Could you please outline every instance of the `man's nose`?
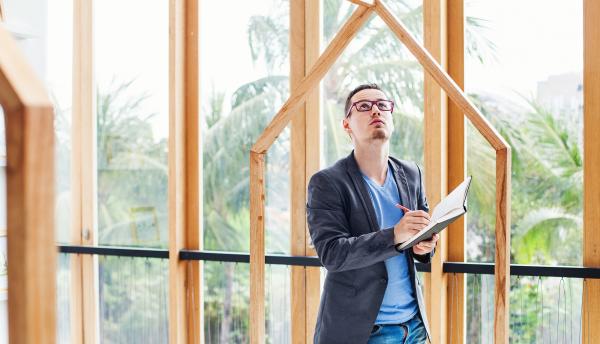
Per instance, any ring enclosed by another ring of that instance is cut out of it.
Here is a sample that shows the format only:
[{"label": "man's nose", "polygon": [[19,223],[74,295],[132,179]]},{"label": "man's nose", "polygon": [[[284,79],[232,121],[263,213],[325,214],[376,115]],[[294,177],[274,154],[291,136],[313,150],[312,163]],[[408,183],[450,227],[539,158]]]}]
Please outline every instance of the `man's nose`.
[{"label": "man's nose", "polygon": [[373,104],[371,109],[371,113],[372,115],[376,114],[381,115],[381,112],[379,108],[376,104]]}]

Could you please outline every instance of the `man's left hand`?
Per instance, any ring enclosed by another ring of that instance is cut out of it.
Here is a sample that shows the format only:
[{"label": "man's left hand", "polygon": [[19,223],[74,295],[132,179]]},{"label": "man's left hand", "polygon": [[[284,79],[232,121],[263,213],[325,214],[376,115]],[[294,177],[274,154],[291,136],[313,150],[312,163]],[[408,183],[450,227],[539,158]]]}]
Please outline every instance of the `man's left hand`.
[{"label": "man's left hand", "polygon": [[418,255],[422,255],[430,253],[435,248],[436,244],[439,239],[439,234],[435,233],[431,239],[424,241],[422,241],[413,247],[413,253]]}]

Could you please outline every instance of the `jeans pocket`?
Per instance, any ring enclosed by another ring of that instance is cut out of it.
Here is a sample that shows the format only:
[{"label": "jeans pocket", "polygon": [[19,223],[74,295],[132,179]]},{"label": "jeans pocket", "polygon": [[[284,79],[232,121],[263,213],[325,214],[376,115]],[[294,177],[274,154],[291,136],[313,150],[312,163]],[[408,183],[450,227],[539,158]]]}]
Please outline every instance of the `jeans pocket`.
[{"label": "jeans pocket", "polygon": [[384,327],[381,325],[374,325],[372,330],[371,331],[371,336],[379,334],[382,331],[380,330]]}]

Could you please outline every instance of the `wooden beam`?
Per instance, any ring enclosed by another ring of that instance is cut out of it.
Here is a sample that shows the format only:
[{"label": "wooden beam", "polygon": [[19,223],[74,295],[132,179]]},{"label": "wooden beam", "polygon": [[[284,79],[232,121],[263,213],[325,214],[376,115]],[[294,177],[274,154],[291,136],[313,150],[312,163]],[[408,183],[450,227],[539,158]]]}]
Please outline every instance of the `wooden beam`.
[{"label": "wooden beam", "polygon": [[[305,151],[306,157],[304,189],[306,193],[310,177],[320,169],[321,126],[320,125],[320,87],[308,92],[305,104],[306,110]],[[305,1],[305,70],[311,70],[317,61],[320,53],[321,29],[321,13],[319,1]],[[320,300],[320,285],[321,269],[318,267],[306,267],[306,330],[305,343],[312,343],[314,340],[314,333]],[[317,256],[315,249],[311,246],[311,242],[307,224],[305,220],[305,254],[308,256]],[[306,208],[304,203],[301,206],[304,212]]]},{"label": "wooden beam", "polygon": [[259,153],[264,153],[272,144],[277,137],[289,122],[292,114],[296,107],[301,105],[306,98],[308,94],[320,81],[333,64],[341,54],[352,39],[370,16],[372,9],[359,6],[337,34],[309,72],[306,78],[304,78],[295,91],[291,92],[291,95],[265,129],[252,148],[252,151]]},{"label": "wooden beam", "polygon": [[511,186],[511,151],[509,146],[505,149],[496,151],[496,217],[495,240],[495,282],[494,297],[495,301],[494,306],[494,343],[509,343],[509,315],[510,267],[510,239],[511,235],[510,226]]},{"label": "wooden beam", "polygon": [[[194,80],[197,75],[186,75],[190,66],[193,72],[197,67],[190,58],[196,46],[190,50],[186,49],[186,45],[193,38],[189,37],[186,25],[188,5],[195,9],[196,4],[185,0],[169,0],[169,158],[168,187],[169,237],[169,343],[191,343],[199,333],[195,332],[194,326],[189,327],[190,323],[187,317],[187,311],[190,307],[186,285],[187,273],[193,281],[199,277],[198,266],[194,266],[194,273],[187,272],[187,262],[179,260],[179,251],[186,248],[189,240],[199,239],[195,233],[191,239],[188,235],[199,227],[188,228],[188,221],[196,219],[193,214],[189,214],[191,207],[198,206],[197,202],[190,204],[197,196],[197,189],[191,191],[189,182],[196,183],[196,179],[188,174],[198,172],[192,169],[198,162],[189,150],[197,148],[197,144],[193,143],[193,136],[197,134],[196,129],[187,128],[187,122],[194,114],[188,113],[188,107],[192,109],[196,106],[193,100],[187,99],[191,90],[198,91]],[[196,306],[192,306],[195,314],[199,314]],[[192,119],[192,126],[198,121]],[[187,196],[186,192],[191,192],[192,196]],[[195,36],[193,31],[190,36]],[[196,293],[201,291],[195,289]]]},{"label": "wooden beam", "polygon": [[504,149],[509,146],[505,141],[466,96],[454,81],[442,68],[435,60],[428,51],[424,49],[385,5],[382,1],[377,0],[375,10],[377,13],[425,69],[442,88],[452,101],[459,106],[466,116],[483,136],[492,146],[496,150]]},{"label": "wooden beam", "polygon": [[[307,184],[309,180],[308,174],[312,175],[318,167],[319,157],[319,120],[318,87],[308,93],[305,104],[301,105],[291,120],[291,158],[292,162],[291,175],[292,190],[291,195],[292,226],[291,255],[316,255],[308,245],[310,238],[307,228],[305,207]],[[291,1],[290,22],[291,89],[294,90],[317,60],[319,55],[320,29],[320,14],[318,1]],[[307,343],[312,342],[320,298],[320,268],[291,267],[292,277],[291,311],[292,319],[292,343]]]},{"label": "wooden beam", "polygon": [[[185,63],[182,77],[185,81],[185,122],[184,126],[185,134],[185,155],[186,181],[185,190],[186,202],[184,206],[186,207],[185,245],[187,249],[198,250],[203,250],[203,236],[201,214],[203,214],[201,198],[202,176],[202,154],[200,154],[199,105],[199,82],[198,47],[199,43],[198,36],[198,0],[185,0],[185,27],[183,32],[185,41]],[[204,342],[203,309],[203,287],[202,280],[203,265],[202,261],[189,261],[186,278],[188,319],[187,325],[189,330],[188,343],[200,344]]]},{"label": "wooden beam", "polygon": [[371,0],[372,1],[354,0],[346,0],[354,4],[361,6],[368,7],[372,7],[374,6],[374,2]]},{"label": "wooden beam", "polygon": [[[55,302],[56,284],[47,282],[56,280],[56,250],[54,244],[54,135],[53,108],[49,106],[26,106],[19,111],[6,111],[7,167],[8,271],[8,293],[9,339],[10,343],[55,343],[56,309]],[[1,41],[0,46],[7,48]]]},{"label": "wooden beam", "polygon": [[[428,202],[433,206],[438,204],[447,193],[447,104],[445,95],[437,83],[429,74],[425,72],[424,85],[424,126],[425,180]],[[447,277],[443,272],[443,262],[447,261],[448,233],[443,231],[434,256],[431,263],[431,273],[425,275],[425,289],[427,312],[429,320],[431,335],[431,342],[436,343],[447,343],[446,313],[447,295]],[[445,69],[446,61],[446,0],[428,0],[423,2],[424,34],[424,46],[441,67]]]},{"label": "wooden beam", "polygon": [[[465,21],[463,8],[465,0],[447,0],[447,65],[448,73],[460,88],[464,90],[464,25]],[[460,108],[450,101],[448,105],[448,190],[452,190],[466,178],[466,151],[465,118]],[[448,343],[465,343],[466,321],[466,304],[465,300],[466,284],[466,275],[458,274],[454,276],[448,276],[448,293],[449,297],[446,320],[446,325],[448,329]],[[449,261],[464,262],[466,258],[465,254],[466,232],[466,219],[469,214],[465,214],[449,226],[447,230],[448,242],[453,244],[447,246],[447,257]]]},{"label": "wooden beam", "polygon": [[[306,249],[305,245],[306,239],[306,217],[305,212],[306,192],[305,188],[306,144],[306,104],[298,106],[291,120],[291,161],[290,176],[291,198],[290,202],[291,220],[291,232],[290,243],[291,255],[306,256]],[[295,90],[306,74],[305,19],[305,0],[290,1],[290,38],[289,42],[290,56],[290,90]],[[299,344],[305,343],[307,327],[306,315],[306,277],[305,268],[300,266],[292,266],[290,270],[291,274],[291,317],[292,343]]]},{"label": "wooden beam", "polygon": [[[583,7],[584,65],[583,70],[584,128],[584,179],[583,184],[584,196],[583,251],[583,265],[587,267],[600,267],[600,206],[600,146],[600,142],[597,138],[597,134],[600,129],[600,27],[597,22],[600,15],[600,1],[584,0]],[[584,284],[583,313],[582,319],[583,335],[583,343],[596,343],[600,337],[600,311],[600,280],[588,279]]]},{"label": "wooden beam", "polygon": [[4,109],[7,156],[6,172],[7,182],[8,311],[9,343],[54,343],[56,339],[56,284],[47,282],[56,280],[56,249],[54,243],[54,122],[52,105],[43,85],[26,62],[25,57],[11,35],[4,28],[0,26],[0,104]]},{"label": "wooden beam", "polygon": [[265,222],[264,218],[265,210],[265,153],[259,153],[252,151],[250,153],[250,313],[250,344],[261,344],[265,343],[265,307],[264,303],[265,259]]},{"label": "wooden beam", "polygon": [[[94,141],[96,128],[95,111],[93,104],[94,87],[93,74],[93,6],[92,0],[80,0],[74,2],[73,15],[73,80],[72,97],[73,105],[71,133],[72,137],[71,168],[72,187],[71,192],[72,202],[71,221],[71,243],[78,245],[93,245],[97,244],[94,216],[97,204],[94,192],[95,158],[96,154]],[[97,316],[97,280],[95,270],[97,258],[89,255],[73,255],[70,266],[71,272],[71,334],[73,343],[95,343],[98,337]]]}]

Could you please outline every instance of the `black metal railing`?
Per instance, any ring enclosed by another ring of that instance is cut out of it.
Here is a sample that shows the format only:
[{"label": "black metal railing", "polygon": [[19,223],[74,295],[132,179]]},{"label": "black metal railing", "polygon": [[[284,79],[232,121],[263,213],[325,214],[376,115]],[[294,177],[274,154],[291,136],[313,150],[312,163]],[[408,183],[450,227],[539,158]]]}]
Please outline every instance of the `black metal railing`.
[{"label": "black metal railing", "polygon": [[[600,268],[565,266],[542,266],[511,264],[511,313],[510,317],[511,341],[538,342],[560,342],[572,337],[575,341],[583,339],[583,328],[591,325],[582,322],[584,311],[582,307],[584,287],[587,279],[600,279]],[[204,266],[213,272],[218,271],[223,280],[219,282],[211,281],[207,290],[220,290],[227,295],[222,298],[209,297],[204,301],[207,308],[205,330],[207,343],[217,343],[226,336],[238,335],[241,342],[247,336],[246,307],[248,296],[244,292],[248,286],[238,278],[231,277],[240,274],[248,279],[250,257],[249,253],[189,250],[180,250],[177,259],[188,261],[201,261],[226,264]],[[106,281],[101,288],[108,295],[120,295],[125,293],[127,299],[150,305],[149,299],[166,298],[166,292],[156,287],[149,288],[155,279],[156,269],[151,258],[170,259],[169,249],[128,247],[58,245],[58,251],[64,254],[102,255],[105,279],[118,278],[115,287]],[[493,311],[494,263],[443,262],[443,271],[448,274],[450,313],[458,312],[457,290],[458,274],[465,274],[467,289],[467,331],[473,342],[482,343],[491,342],[493,337]],[[279,254],[266,254],[267,274],[266,283],[269,309],[267,319],[270,335],[282,342],[289,342],[289,324],[280,322],[289,321],[290,307],[286,298],[290,291],[289,281],[281,276],[289,275],[291,266],[322,267],[318,257],[294,256]],[[152,317],[147,323],[165,327],[166,315]],[[416,263],[419,272],[431,272],[431,264]],[[159,285],[166,289],[166,274],[161,274]],[[104,320],[109,335],[112,324],[110,317]],[[107,314],[118,315],[109,306],[105,305]],[[451,323],[449,332],[459,331]],[[122,257],[135,258],[114,261]],[[141,273],[142,278],[133,277]]]},{"label": "black metal railing", "polygon": [[[569,266],[546,266],[511,264],[509,273],[513,276],[531,276],[600,279],[600,268]],[[70,254],[93,254],[97,255],[169,259],[169,250],[165,249],[107,246],[92,246],[58,245],[59,252]],[[227,262],[249,263],[250,257],[248,253],[238,253],[214,251],[180,250],[178,259],[185,260],[193,260]],[[459,273],[489,275],[494,275],[494,263],[443,262],[443,271],[447,273]],[[317,257],[301,256],[292,256],[276,254],[266,254],[265,263],[271,265],[318,266],[323,266]],[[417,270],[421,272],[431,272],[431,264],[416,263]]]}]

